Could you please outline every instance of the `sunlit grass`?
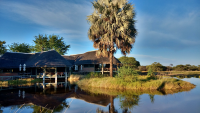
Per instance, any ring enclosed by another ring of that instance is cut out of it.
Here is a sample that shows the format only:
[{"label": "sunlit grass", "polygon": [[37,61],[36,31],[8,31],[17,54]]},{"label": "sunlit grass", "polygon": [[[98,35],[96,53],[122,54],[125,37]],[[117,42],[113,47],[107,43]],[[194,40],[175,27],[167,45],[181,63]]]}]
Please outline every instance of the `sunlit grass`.
[{"label": "sunlit grass", "polygon": [[75,80],[78,80],[82,78],[83,78],[84,75],[81,75],[71,74],[69,78],[67,79],[69,80],[73,80],[71,81]]},{"label": "sunlit grass", "polygon": [[137,81],[133,82],[130,79],[132,78],[127,77],[124,78],[112,77],[94,78],[84,79],[77,82],[77,83],[80,87],[84,86],[85,87],[94,87],[110,89],[119,89],[123,90],[124,89],[141,90],[154,89],[152,90],[163,89],[174,89],[189,88],[193,88],[196,86],[188,82],[180,80],[174,78],[166,77],[159,77],[153,78],[145,76],[138,76]]}]

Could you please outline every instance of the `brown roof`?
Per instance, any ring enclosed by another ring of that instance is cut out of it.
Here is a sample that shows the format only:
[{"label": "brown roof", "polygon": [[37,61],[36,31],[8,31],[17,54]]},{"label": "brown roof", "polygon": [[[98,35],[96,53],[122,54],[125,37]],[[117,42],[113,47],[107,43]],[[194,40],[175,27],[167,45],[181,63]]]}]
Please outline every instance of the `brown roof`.
[{"label": "brown roof", "polygon": [[[74,60],[74,64],[73,65],[89,64],[102,64],[100,63],[109,64],[110,62],[109,57],[103,57],[97,58],[96,53],[96,51],[91,51],[81,54],[66,56],[62,56],[66,59],[69,60]],[[115,64],[119,63],[121,62],[117,59],[117,58],[114,57],[113,60],[113,64],[117,65]]]},{"label": "brown roof", "polygon": [[73,65],[69,62],[58,53],[54,50],[51,50],[49,51],[37,53],[23,53],[11,52],[7,52],[1,57],[0,58],[0,68],[19,68],[19,65],[22,64],[26,64],[26,67],[69,67]]},{"label": "brown roof", "polygon": [[7,52],[1,56],[0,59],[0,68],[19,68],[20,63],[21,64],[24,64],[27,60],[28,59],[29,59],[32,54],[28,53],[23,53],[11,52]]},{"label": "brown roof", "polygon": [[60,55],[59,53],[54,50],[50,50],[52,51],[49,51],[38,53],[33,54],[27,61],[26,63],[27,67],[69,67],[73,65]]},{"label": "brown roof", "polygon": [[[47,51],[38,53],[27,53],[7,52],[1,57],[0,58],[0,68],[19,68],[19,65],[22,64],[26,64],[26,67],[71,67],[72,65],[91,64],[101,64],[101,63],[105,64],[109,64],[110,61],[108,57],[103,57],[97,58],[96,53],[96,51],[91,51],[81,54],[67,56],[65,55],[62,56],[54,50],[49,50],[51,51]],[[113,64],[121,63],[120,62],[120,61],[114,57],[113,60]]]}]

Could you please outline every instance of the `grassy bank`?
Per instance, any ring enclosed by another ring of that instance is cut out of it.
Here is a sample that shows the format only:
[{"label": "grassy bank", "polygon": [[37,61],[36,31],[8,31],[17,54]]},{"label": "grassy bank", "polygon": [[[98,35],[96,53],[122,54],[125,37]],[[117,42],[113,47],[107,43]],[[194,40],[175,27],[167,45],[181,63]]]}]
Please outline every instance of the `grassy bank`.
[{"label": "grassy bank", "polygon": [[126,89],[137,90],[146,90],[151,89],[155,90],[172,89],[190,88],[194,88],[196,86],[188,82],[180,80],[173,78],[166,77],[154,78],[149,77],[145,76],[138,76],[137,80],[136,81],[132,81],[130,77],[126,77],[122,79],[123,78],[114,77],[110,78],[112,77],[95,78],[83,79],[77,82],[78,86],[81,87],[94,87],[110,89],[118,89],[122,90]]}]

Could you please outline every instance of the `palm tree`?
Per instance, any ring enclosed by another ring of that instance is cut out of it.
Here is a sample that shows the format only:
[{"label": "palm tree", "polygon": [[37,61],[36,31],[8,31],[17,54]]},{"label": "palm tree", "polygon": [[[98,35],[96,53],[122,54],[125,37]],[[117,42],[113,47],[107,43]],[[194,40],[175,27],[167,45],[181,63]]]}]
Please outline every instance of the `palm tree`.
[{"label": "palm tree", "polygon": [[131,3],[128,3],[127,0],[97,0],[93,2],[92,3],[94,8],[94,12],[90,15],[86,17],[91,26],[88,32],[88,38],[94,42],[93,46],[98,50],[96,54],[99,58],[101,56],[106,57],[110,57],[110,75],[112,78],[113,74],[113,55],[116,51],[116,48],[121,50],[122,54],[125,55],[131,51],[132,47],[132,45],[135,41],[135,37],[137,33],[137,32],[134,25],[135,25],[135,19],[134,21],[135,14],[133,6]]}]

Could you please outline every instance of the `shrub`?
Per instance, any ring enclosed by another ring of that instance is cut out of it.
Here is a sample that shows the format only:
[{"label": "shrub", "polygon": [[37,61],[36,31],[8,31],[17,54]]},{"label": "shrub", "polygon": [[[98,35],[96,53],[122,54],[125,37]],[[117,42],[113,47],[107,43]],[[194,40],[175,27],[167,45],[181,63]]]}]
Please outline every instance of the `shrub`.
[{"label": "shrub", "polygon": [[148,70],[147,76],[151,77],[155,77],[155,75],[152,68],[150,66]]},{"label": "shrub", "polygon": [[91,72],[85,76],[87,77],[85,78],[102,78],[104,76],[100,73],[96,72]]},{"label": "shrub", "polygon": [[137,71],[132,68],[128,66],[124,66],[120,67],[118,71],[120,71],[118,73],[118,77],[123,79],[128,82],[130,81],[131,82],[136,81],[138,76],[138,75]]}]

